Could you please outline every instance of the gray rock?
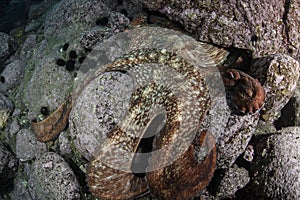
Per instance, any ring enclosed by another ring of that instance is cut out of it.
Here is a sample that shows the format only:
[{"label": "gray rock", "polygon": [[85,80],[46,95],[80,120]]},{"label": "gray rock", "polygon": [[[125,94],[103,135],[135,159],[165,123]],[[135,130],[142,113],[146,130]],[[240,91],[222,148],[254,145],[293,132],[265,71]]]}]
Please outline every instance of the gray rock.
[{"label": "gray rock", "polygon": [[1,64],[8,58],[10,54],[9,47],[9,42],[10,38],[9,35],[8,35],[4,33],[0,32],[0,64]]},{"label": "gray rock", "polygon": [[24,176],[20,173],[14,180],[14,185],[13,189],[10,194],[10,198],[14,200],[19,200],[32,199],[32,198],[27,187],[28,182]]},{"label": "gray rock", "polygon": [[37,39],[37,35],[35,34],[32,34],[28,35],[28,36],[24,42],[22,46],[19,54],[19,58],[25,62],[26,63],[31,57],[34,52],[35,47],[36,45]]},{"label": "gray rock", "polygon": [[9,126],[9,132],[11,135],[15,135],[21,128],[17,119],[13,119]]},{"label": "gray rock", "polygon": [[114,11],[116,11],[122,13],[127,17],[130,19],[132,19],[144,12],[143,7],[140,3],[137,3],[133,0],[129,0],[123,1],[125,0],[117,1],[103,0],[103,1],[108,7]]},{"label": "gray rock", "polygon": [[7,97],[5,95],[0,93],[0,129],[4,128],[6,125],[6,123],[10,115],[14,109],[14,106],[12,101]]},{"label": "gray rock", "polygon": [[261,156],[255,160],[255,166],[252,170],[255,175],[252,182],[252,188],[255,192],[256,198],[261,199],[299,199],[300,197],[300,136],[299,138],[300,127],[290,127],[284,128],[279,132],[272,135],[266,141],[261,141],[261,145],[258,146],[265,146],[256,154]]},{"label": "gray rock", "polygon": [[[88,0],[68,0],[64,1],[61,1],[55,5],[51,11],[47,14],[44,25],[45,29],[45,34],[46,38],[55,37],[63,38],[67,41],[70,37],[72,38],[76,35],[96,25],[97,19],[108,16],[110,11],[105,4],[101,1],[96,0],[92,1]],[[73,31],[68,31],[71,29]]]},{"label": "gray rock", "polygon": [[91,158],[97,145],[104,141],[109,130],[117,124],[122,118],[127,110],[132,91],[133,91],[133,81],[128,75],[117,72],[110,72],[102,75],[97,78],[86,87],[80,96],[72,110],[69,120],[71,137],[75,145],[81,154],[86,158]]},{"label": "gray rock", "polygon": [[24,69],[25,65],[24,61],[23,61],[16,59],[7,65],[4,70],[1,74],[1,78],[0,87],[1,91],[5,92],[7,90],[15,88],[21,81],[24,75]]},{"label": "gray rock", "polygon": [[[300,12],[299,8],[300,6],[300,2],[295,0],[292,0],[288,6],[288,11],[286,16],[286,20],[288,31],[289,41],[288,50],[291,56],[299,61],[300,54],[299,45],[300,38],[299,31],[300,22],[299,21]],[[285,3],[288,4],[288,2]]]},{"label": "gray rock", "polygon": [[38,54],[34,56],[31,61],[35,67],[32,72],[27,72],[28,74],[31,73],[32,75],[28,75],[27,81],[23,83],[22,88],[21,95],[23,92],[22,102],[26,105],[29,110],[29,120],[39,117],[41,108],[44,107],[48,107],[51,112],[57,108],[65,99],[65,98],[69,93],[69,91],[73,84],[73,79],[72,74],[63,67],[56,64],[56,60],[59,53],[59,49],[55,49],[51,46],[47,46],[47,42],[39,44],[45,49],[38,49]]},{"label": "gray rock", "polygon": [[237,165],[234,165],[226,171],[224,176],[220,184],[216,195],[218,199],[231,198],[233,198],[236,191],[244,187],[250,180],[250,178],[247,170],[243,168],[238,167]]},{"label": "gray rock", "polygon": [[120,13],[116,12],[111,12],[109,16],[109,18],[107,26],[114,30],[115,33],[125,30],[125,29],[129,24],[130,20],[124,15]]},{"label": "gray rock", "polygon": [[3,188],[9,184],[14,177],[18,167],[18,162],[14,155],[7,149],[1,141],[0,142],[0,182],[1,188],[3,185]]},{"label": "gray rock", "polygon": [[296,87],[295,93],[294,93],[292,98],[295,100],[293,106],[295,110],[295,120],[294,122],[296,126],[299,126],[300,124],[300,80],[298,80],[297,89]]},{"label": "gray rock", "polygon": [[92,28],[87,31],[84,32],[80,41],[81,45],[85,48],[90,49],[92,49],[96,43],[101,42],[105,39],[108,38],[114,34],[123,31],[129,24],[129,19],[122,14],[114,12],[111,12],[108,17],[107,25],[105,26],[97,26]]},{"label": "gray rock", "polygon": [[46,144],[42,143],[37,141],[35,136],[34,135],[31,130],[27,129],[23,129],[19,131],[16,136],[16,157],[22,161],[26,161],[31,160],[35,158],[37,158],[44,153],[48,151],[47,150]]},{"label": "gray rock", "polygon": [[84,32],[80,41],[81,44],[84,48],[91,49],[99,42],[101,42],[106,38],[110,37],[113,33],[113,30],[109,28],[105,27],[93,27],[93,28],[89,30]]},{"label": "gray rock", "polygon": [[44,1],[30,5],[29,13],[28,14],[28,18],[31,19],[36,19],[38,18],[47,12],[52,6],[56,4],[59,0],[42,0]]},{"label": "gray rock", "polygon": [[233,115],[230,116],[227,122],[227,126],[223,132],[219,133],[220,137],[217,140],[217,146],[218,152],[217,159],[218,157],[217,168],[227,168],[231,166],[235,161],[238,157],[240,155],[244,152],[253,134],[254,135],[259,118],[256,114],[248,114],[243,116]]},{"label": "gray rock", "polygon": [[257,123],[259,119],[257,115],[253,114],[248,114],[243,116],[237,115],[230,110],[225,98],[224,96],[220,98],[216,98],[212,100],[213,102],[208,114],[205,118],[202,125],[205,129],[209,128],[210,132],[214,134],[216,140],[217,150],[217,168],[222,169],[226,169],[230,167],[235,161],[245,150],[252,136],[255,132]]},{"label": "gray rock", "polygon": [[28,181],[28,187],[31,195],[33,199],[47,199],[52,200],[50,199],[73,200],[80,199],[80,187],[78,182],[74,173],[67,163],[66,163],[62,157],[57,154],[53,152],[46,153],[34,162],[32,172]]},{"label": "gray rock", "polygon": [[[283,0],[263,2],[257,0],[253,1],[231,1],[229,2],[224,0],[220,1],[197,1],[177,0],[173,1],[159,0],[152,1],[144,0],[134,0],[141,3],[150,9],[158,11],[166,15],[173,20],[180,22],[187,30],[196,32],[200,41],[210,42],[225,47],[233,46],[238,48],[247,49],[253,51],[254,57],[259,57],[267,54],[276,53],[289,53],[290,48],[294,51],[290,54],[297,59],[299,56],[300,43],[299,40],[299,28],[300,24],[299,19],[299,1],[291,1],[287,2]],[[288,41],[284,38],[291,38]]]},{"label": "gray rock", "polygon": [[25,28],[25,33],[33,32],[37,31],[37,29],[41,26],[41,22],[38,20],[33,20],[29,22]]},{"label": "gray rock", "polygon": [[266,98],[264,107],[262,111],[262,118],[270,123],[271,123],[280,116],[281,109],[285,106],[296,89],[300,73],[300,69],[299,62],[287,55],[275,54],[277,55],[272,55],[261,58],[254,62],[253,66],[251,70],[251,74],[259,80],[264,88],[266,93]]},{"label": "gray rock", "polygon": [[61,155],[70,155],[72,152],[70,137],[68,132],[63,131],[63,132],[60,133],[58,139],[59,151]]}]

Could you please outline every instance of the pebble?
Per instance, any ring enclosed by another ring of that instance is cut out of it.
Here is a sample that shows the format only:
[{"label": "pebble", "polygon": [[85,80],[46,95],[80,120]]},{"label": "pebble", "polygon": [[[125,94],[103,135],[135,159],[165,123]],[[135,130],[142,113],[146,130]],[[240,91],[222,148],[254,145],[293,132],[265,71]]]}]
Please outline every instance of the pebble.
[{"label": "pebble", "polygon": [[74,173],[70,167],[61,156],[53,152],[47,152],[35,161],[32,168],[32,172],[28,181],[28,187],[31,195],[33,199],[44,199],[50,200],[54,199],[69,200],[76,200],[80,199],[80,186],[78,182]]},{"label": "pebble", "polygon": [[256,154],[261,156],[255,160],[255,164],[252,170],[254,175],[254,177],[251,185],[255,195],[257,199],[300,199],[300,136],[299,138],[300,127],[287,127],[278,132],[274,133],[265,141],[261,141],[262,145],[265,147],[260,149],[263,151]]},{"label": "pebble", "polygon": [[243,168],[236,166],[238,165],[234,165],[231,167],[226,171],[224,176],[218,188],[217,195],[216,195],[218,199],[231,198],[233,198],[236,191],[244,187],[250,180],[249,174],[247,170]]},{"label": "pebble", "polygon": [[1,73],[0,78],[0,90],[3,92],[7,91],[7,90],[15,88],[21,81],[24,75],[24,73],[25,63],[22,61],[17,59],[15,60],[14,60],[6,66],[3,72]]},{"label": "pebble", "polygon": [[28,161],[38,157],[44,153],[47,152],[47,148],[45,143],[38,142],[35,137],[31,130],[27,129],[22,129],[17,133],[16,138],[16,157],[22,161]]},{"label": "pebble", "polygon": [[6,123],[11,113],[13,112],[14,108],[13,102],[6,96],[5,95],[0,93],[0,129],[4,128],[6,125]]},{"label": "pebble", "polygon": [[[0,32],[0,64],[1,64],[8,58],[10,54],[9,49],[9,41],[10,39],[8,34]],[[1,70],[1,66],[0,68]]]}]

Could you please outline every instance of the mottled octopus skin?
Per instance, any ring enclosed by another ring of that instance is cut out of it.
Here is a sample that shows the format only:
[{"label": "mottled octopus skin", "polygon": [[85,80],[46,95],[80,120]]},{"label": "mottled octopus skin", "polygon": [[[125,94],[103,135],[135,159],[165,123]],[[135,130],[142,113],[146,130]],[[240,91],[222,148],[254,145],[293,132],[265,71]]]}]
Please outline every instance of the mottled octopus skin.
[{"label": "mottled octopus skin", "polygon": [[246,113],[253,113],[260,109],[264,104],[265,98],[265,93],[264,89],[258,80],[254,78],[239,70],[233,69],[228,69],[222,76],[223,81],[225,86],[230,93],[230,97],[233,104],[237,109],[239,112]]},{"label": "mottled octopus skin", "polygon": [[[177,161],[166,167],[165,166],[178,150],[178,145],[172,145],[176,141],[183,144],[186,140],[193,140],[191,132],[195,132],[200,128],[201,122],[210,105],[210,101],[209,94],[199,70],[194,66],[186,62],[175,54],[162,50],[145,49],[136,51],[110,64],[105,68],[104,72],[117,70],[126,71],[133,76],[138,86],[132,96],[128,115],[122,124],[117,126],[108,134],[108,138],[105,141],[96,151],[95,158],[90,163],[87,175],[87,180],[91,193],[100,199],[129,199],[145,192],[148,190],[147,184],[156,199],[169,199],[170,195],[175,199],[188,199],[200,193],[204,187],[206,187],[215,169],[216,155],[214,139],[212,135],[205,132],[200,139],[200,147],[204,142],[209,150],[204,161],[198,161],[194,148],[195,144],[187,146],[180,146],[180,151],[185,152]],[[115,169],[109,165],[117,166],[123,166],[129,170],[134,157],[130,153],[136,152],[144,129],[154,116],[160,114],[160,110],[150,112],[155,105],[160,105],[165,109],[166,121],[164,132],[159,134],[154,143],[154,151],[163,147],[168,147],[162,156],[154,156],[150,161],[149,169],[153,168],[154,172],[147,172],[147,181],[142,178],[136,177],[133,173]],[[141,64],[147,63],[163,64],[157,70],[158,74],[165,74],[163,65],[178,72],[187,80],[186,85],[167,85],[163,82],[151,80],[145,84],[144,75],[139,69]],[[195,183],[179,187],[181,180],[184,184],[191,176],[195,177]],[[168,188],[168,194],[159,192],[165,188]],[[179,184],[170,184],[170,177],[174,182]],[[163,167],[159,170],[155,170],[157,167]]]}]

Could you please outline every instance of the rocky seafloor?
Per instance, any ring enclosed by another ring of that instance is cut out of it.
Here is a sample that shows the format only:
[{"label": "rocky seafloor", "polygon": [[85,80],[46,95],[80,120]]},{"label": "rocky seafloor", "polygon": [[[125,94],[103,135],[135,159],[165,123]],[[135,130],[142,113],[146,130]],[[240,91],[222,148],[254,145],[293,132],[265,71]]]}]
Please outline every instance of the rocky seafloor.
[{"label": "rocky seafloor", "polygon": [[[297,0],[283,1],[220,1],[156,0],[152,1],[142,0],[120,0],[116,1],[100,0],[57,0],[27,1],[6,1],[0,8],[1,13],[0,35],[0,199],[97,199],[89,191],[86,180],[87,167],[94,153],[96,147],[105,136],[121,119],[129,105],[135,82],[127,74],[119,72],[110,72],[99,75],[87,85],[70,113],[67,126],[52,140],[40,143],[31,129],[32,120],[42,121],[53,113],[89,74],[88,69],[92,66],[102,66],[102,62],[94,63],[92,50],[97,47],[98,53],[105,55],[102,60],[106,63],[122,54],[127,42],[120,33],[144,26],[148,37],[157,35],[161,27],[178,30],[180,34],[171,37],[172,41],[188,36],[194,39],[228,51],[227,61],[222,64],[227,65],[234,63],[235,67],[246,72],[259,80],[266,92],[266,99],[263,108],[254,114],[240,114],[233,111],[224,98],[216,99],[214,107],[204,121],[203,126],[209,125],[216,139],[217,155],[216,169],[209,185],[193,199],[300,199],[300,92],[299,88],[300,34],[300,4]],[[14,9],[24,9],[17,20],[10,16]],[[138,199],[155,199],[148,193]]]}]

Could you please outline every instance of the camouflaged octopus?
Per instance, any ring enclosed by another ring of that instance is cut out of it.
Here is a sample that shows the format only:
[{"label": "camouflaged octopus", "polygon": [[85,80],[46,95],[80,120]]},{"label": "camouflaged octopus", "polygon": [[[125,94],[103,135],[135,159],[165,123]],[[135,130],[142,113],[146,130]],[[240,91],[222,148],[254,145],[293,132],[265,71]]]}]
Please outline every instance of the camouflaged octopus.
[{"label": "camouflaged octopus", "polygon": [[[225,50],[202,43],[196,41],[190,37],[175,31],[159,28],[149,27],[129,30],[121,34],[127,41],[111,62],[103,64],[100,58],[95,57],[96,53],[91,56],[100,66],[96,66],[81,85],[75,89],[72,95],[51,115],[42,122],[32,122],[32,128],[39,141],[45,142],[52,139],[64,129],[70,112],[86,85],[105,72],[119,71],[128,73],[135,82],[135,87],[127,113],[123,120],[107,133],[107,137],[103,143],[99,144],[90,163],[87,173],[87,180],[91,193],[100,199],[129,199],[143,194],[150,190],[153,196],[158,199],[190,199],[200,194],[203,189],[207,186],[214,172],[216,165],[216,149],[214,134],[204,129],[197,133],[216,93],[223,93],[214,85],[222,79],[226,88],[231,91],[231,99],[235,107],[242,112],[254,112],[261,108],[265,99],[264,90],[258,81],[243,72],[234,69],[226,70],[221,70],[222,78],[217,67],[222,64],[228,54]],[[148,166],[144,169],[145,176],[141,177],[132,171],[141,140],[145,131],[151,122],[158,115],[164,115],[165,119],[164,127],[154,138],[152,146],[152,153],[148,160]],[[148,32],[156,34],[150,36]],[[118,40],[118,36],[112,39]]]}]

